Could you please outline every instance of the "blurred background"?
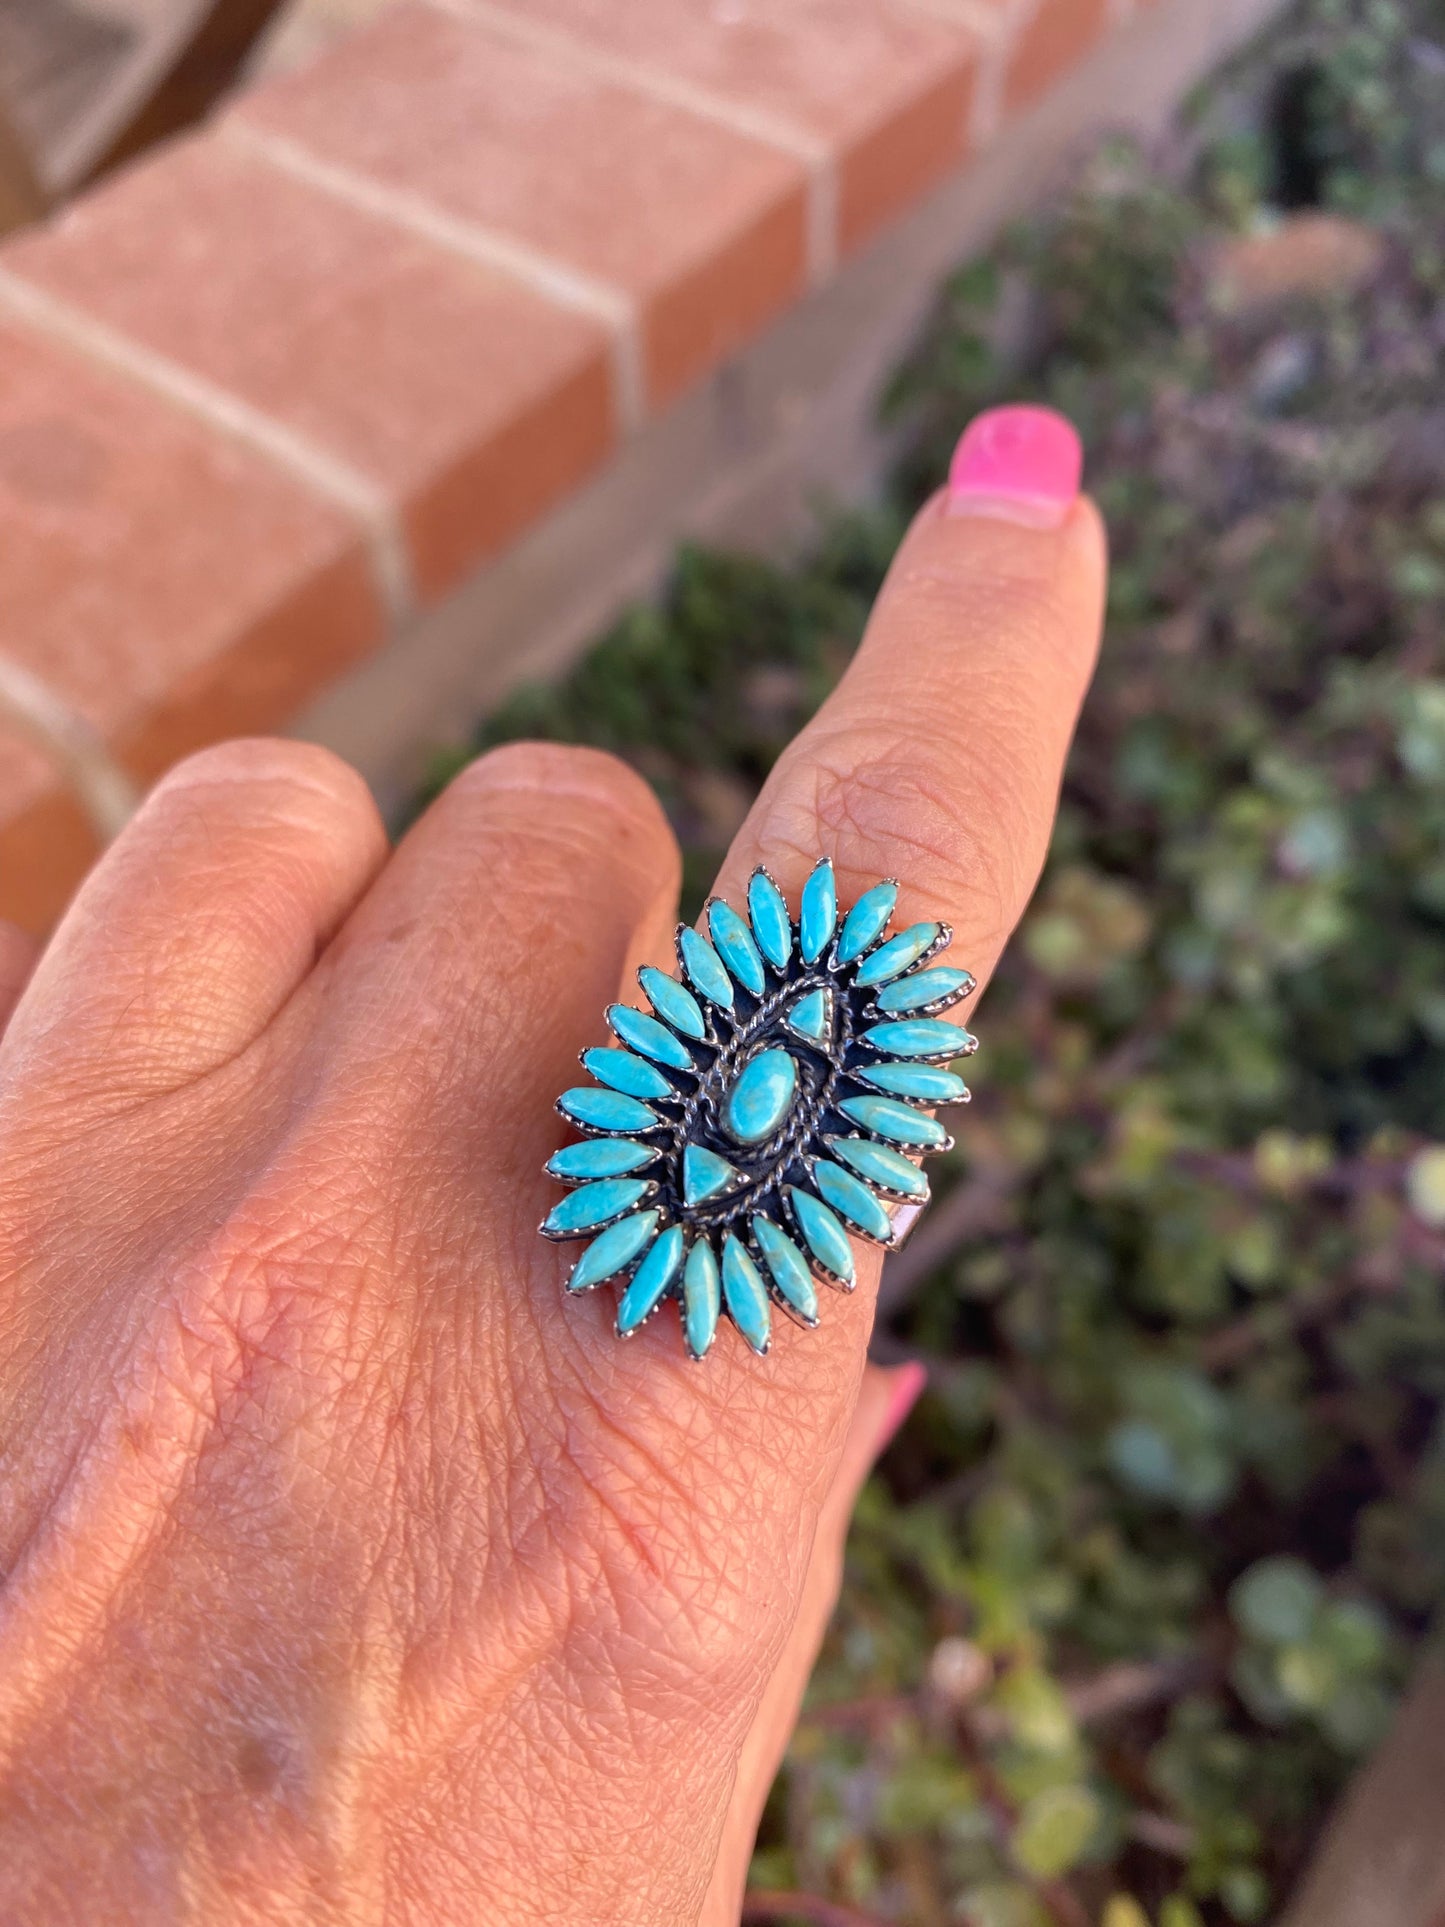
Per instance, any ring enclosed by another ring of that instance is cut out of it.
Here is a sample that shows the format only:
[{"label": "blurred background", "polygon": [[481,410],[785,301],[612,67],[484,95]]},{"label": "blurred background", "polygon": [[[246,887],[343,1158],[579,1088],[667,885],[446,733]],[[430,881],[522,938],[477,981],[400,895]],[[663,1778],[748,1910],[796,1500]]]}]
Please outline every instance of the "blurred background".
[{"label": "blurred background", "polygon": [[[688,74],[696,111],[790,155],[806,180],[802,277],[665,396],[651,390],[614,451],[472,579],[357,648],[327,644],[333,681],[299,725],[360,755],[402,823],[477,749],[521,734],[602,744],[655,784],[687,850],[688,915],[776,755],[841,673],[907,515],[937,483],[967,417],[1006,398],[1048,401],[1079,424],[1115,548],[1108,632],[1043,886],[987,1002],[973,1098],[929,1220],[885,1274],[876,1356],[926,1360],[930,1386],[864,1496],[833,1631],[760,1838],[747,1919],[835,1927],[1441,1927],[1445,1920],[1445,1676],[1436,1657],[1445,1574],[1445,15],[1439,0],[1310,0],[1263,9],[917,6],[907,20],[946,28],[938,59],[889,6],[735,8],[596,1],[541,10],[581,36],[593,74]],[[0,78],[17,166],[7,166],[17,227],[165,129],[113,113],[105,140],[74,135],[167,13],[165,1],[10,0],[0,12]],[[161,753],[67,680],[66,636],[0,632],[0,692],[31,801],[59,783],[93,839],[112,829]],[[192,80],[173,125],[345,53],[364,0],[191,9]],[[107,524],[57,547],[52,522],[73,512],[33,426],[17,464],[13,404],[0,395],[0,524],[49,554],[47,580],[104,628],[109,602],[139,594]],[[834,56],[797,36],[877,34],[914,61],[881,183],[882,110],[826,123],[813,81]],[[14,841],[15,913],[41,920],[85,856],[58,816]],[[0,306],[113,369],[126,359],[25,292],[58,284],[0,255]],[[678,461],[703,447],[723,488],[679,507]],[[971,129],[920,170],[925,116]],[[796,451],[799,426],[828,455],[829,497]],[[968,97],[941,93],[950,59],[969,67]],[[878,204],[852,250],[847,209]],[[1120,104],[1133,72],[1149,125]],[[820,252],[818,206],[844,215]]]}]

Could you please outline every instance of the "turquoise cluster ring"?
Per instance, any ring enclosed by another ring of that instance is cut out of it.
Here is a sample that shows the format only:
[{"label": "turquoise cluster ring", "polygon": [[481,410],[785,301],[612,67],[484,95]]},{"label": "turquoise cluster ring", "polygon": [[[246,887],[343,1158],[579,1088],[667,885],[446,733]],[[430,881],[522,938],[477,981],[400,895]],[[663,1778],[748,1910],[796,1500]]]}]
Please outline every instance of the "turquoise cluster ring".
[{"label": "turquoise cluster ring", "polygon": [[746,918],[721,898],[707,903],[703,931],[679,926],[677,976],[646,966],[637,977],[649,1010],[616,1003],[606,1014],[617,1044],[583,1051],[580,1062],[595,1082],[565,1091],[556,1108],[582,1136],[553,1155],[546,1171],[571,1188],[540,1226],[550,1240],[588,1240],[566,1283],[573,1293],[620,1281],[616,1333],[630,1337],[669,1299],[679,1302],[685,1348],[695,1360],[707,1355],[725,1315],[756,1354],[769,1350],[775,1307],[805,1327],[818,1324],[818,1282],[848,1291],[855,1281],[850,1234],[894,1249],[930,1198],[921,1160],[952,1145],[934,1110],[970,1095],[950,1063],[976,1049],[974,1036],[942,1015],[973,993],[973,976],[937,961],[952,939],[948,925],[929,920],[889,935],[899,885],[882,880],[840,916],[832,864],[824,858],[804,885],[796,925],[777,882],[760,867],[748,881]]}]

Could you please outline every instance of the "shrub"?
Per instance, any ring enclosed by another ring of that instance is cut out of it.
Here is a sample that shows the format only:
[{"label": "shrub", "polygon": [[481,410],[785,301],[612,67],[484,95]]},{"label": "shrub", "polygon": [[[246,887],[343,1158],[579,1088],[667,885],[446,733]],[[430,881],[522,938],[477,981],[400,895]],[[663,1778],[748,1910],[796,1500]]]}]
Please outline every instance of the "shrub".
[{"label": "shrub", "polygon": [[[890,399],[907,451],[884,503],[831,518],[812,553],[788,568],[727,554],[684,553],[661,606],[632,610],[562,686],[521,695],[483,727],[482,743],[525,732],[599,742],[631,758],[658,786],[686,847],[691,908],[771,760],[842,670],[906,515],[938,478],[962,421],[993,400],[1028,395],[1064,408],[1082,428],[1116,551],[1106,650],[1071,763],[1047,879],[984,1009],[977,1089],[949,1175],[974,1195],[968,1238],[903,1283],[879,1342],[929,1359],[932,1387],[864,1498],[851,1543],[846,1594],[763,1832],[757,1871],[766,1887],[810,1887],[895,1921],[1183,1927],[1261,1919],[1296,1875],[1331,1798],[1376,1739],[1445,1590],[1445,763],[1445,257],[1437,215],[1445,172],[1445,13],[1429,0],[1312,0],[1204,91],[1168,152],[1148,158],[1109,143],[1060,202],[955,276]],[[1373,265],[1263,303],[1220,298],[1231,243],[1302,201],[1367,223]]]}]

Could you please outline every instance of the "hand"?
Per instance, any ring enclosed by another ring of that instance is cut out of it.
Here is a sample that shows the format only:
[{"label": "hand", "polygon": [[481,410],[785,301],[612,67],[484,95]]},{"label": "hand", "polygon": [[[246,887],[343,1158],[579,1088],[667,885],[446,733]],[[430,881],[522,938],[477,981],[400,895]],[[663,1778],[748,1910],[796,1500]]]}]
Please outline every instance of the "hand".
[{"label": "hand", "polygon": [[[551,1103],[639,962],[670,960],[679,853],[649,790],[621,764],[592,752],[526,744],[487,755],[457,780],[392,854],[362,782],[327,753],[292,742],[235,742],[196,756],[166,777],[81,890],[8,1018],[0,1060],[0,1919],[17,1923],[320,1921],[643,1927],[736,1922],[754,1828],[832,1602],[852,1500],[914,1378],[865,1369],[878,1255],[860,1249],[855,1295],[827,1294],[818,1331],[787,1329],[760,1361],[726,1327],[705,1363],[686,1360],[673,1313],[619,1345],[611,1289],[568,1301],[561,1286],[570,1257],[535,1232],[557,1192],[541,1168],[564,1135]],[[735,903],[760,860],[795,898],[817,856],[832,854],[844,903],[883,874],[903,879],[900,915],[950,919],[958,958],[986,978],[1033,887],[1050,831],[1062,761],[1098,638],[1104,550],[1095,512],[1076,500],[1076,444],[1052,417],[1005,415],[977,423],[955,464],[956,491],[926,507],[904,543],[853,667],[771,776],[718,882]],[[0,945],[0,985],[22,974]]]}]

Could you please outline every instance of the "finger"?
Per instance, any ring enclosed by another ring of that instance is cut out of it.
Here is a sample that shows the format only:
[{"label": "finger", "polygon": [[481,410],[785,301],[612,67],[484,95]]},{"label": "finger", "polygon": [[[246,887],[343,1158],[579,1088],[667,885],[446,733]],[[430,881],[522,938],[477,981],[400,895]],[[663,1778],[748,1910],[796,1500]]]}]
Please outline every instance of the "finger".
[{"label": "finger", "polygon": [[[765,864],[796,904],[804,879],[821,857],[831,858],[844,905],[884,877],[898,878],[897,922],[944,921],[955,933],[949,958],[986,980],[1034,887],[1049,840],[1066,750],[1097,651],[1104,591],[1104,543],[1097,513],[1077,492],[1082,452],[1070,425],[1048,411],[1011,409],[980,418],[959,443],[948,489],[920,513],[895,559],[857,655],[833,695],[780,759],[727,859],[717,893],[740,903],[753,867]],[[871,1321],[881,1255],[872,1246],[858,1252],[856,1297],[831,1301],[825,1325],[808,1345],[791,1345],[780,1375],[798,1409],[832,1413],[856,1382]]]},{"label": "finger", "polygon": [[619,759],[593,750],[523,742],[492,751],[455,780],[410,832],[333,947],[324,1010],[307,1043],[331,1085],[356,1090],[359,1104],[380,1084],[390,1092],[386,1123],[425,1167],[433,1195],[451,1173],[507,1224],[478,1232],[516,1240],[507,1257],[520,1265],[535,1259],[538,1208],[549,1188],[540,1171],[564,1132],[549,1098],[581,1080],[578,1048],[595,1040],[603,1006],[617,997],[627,971],[657,949],[674,918],[682,859],[651,788]]},{"label": "finger", "polygon": [[958,447],[949,488],[919,515],[894,561],[860,650],[835,693],[780,759],[730,854],[718,892],[736,895],[761,861],[794,896],[819,856],[832,856],[844,903],[884,875],[900,878],[899,920],[945,918],[955,929],[954,956],[984,980],[1033,890],[1051,832],[1063,760],[1097,652],[1106,565],[1101,527],[1092,505],[1077,496],[1081,452],[1070,425],[1041,409],[1007,409],[979,418]]},{"label": "finger", "polygon": [[796,1618],[742,1748],[717,1862],[698,1927],[730,1927],[738,1920],[749,1864],[763,1810],[797,1722],[803,1697],[840,1593],[846,1540],[861,1489],[916,1402],[927,1380],[923,1366],[912,1363],[888,1370],[869,1365],[864,1372],[857,1406],[832,1483],[822,1504]]},{"label": "finger", "polygon": [[10,1017],[34,968],[40,947],[34,938],[9,921],[0,919],[0,1036],[4,1032]]},{"label": "finger", "polygon": [[83,885],[38,965],[3,1040],[6,1063],[29,1059],[34,1078],[58,1078],[70,1102],[175,1089],[245,1049],[310,971],[325,942],[385,859],[387,837],[362,778],[328,751],[298,742],[238,739],[204,751],[180,764],[162,780]]}]

